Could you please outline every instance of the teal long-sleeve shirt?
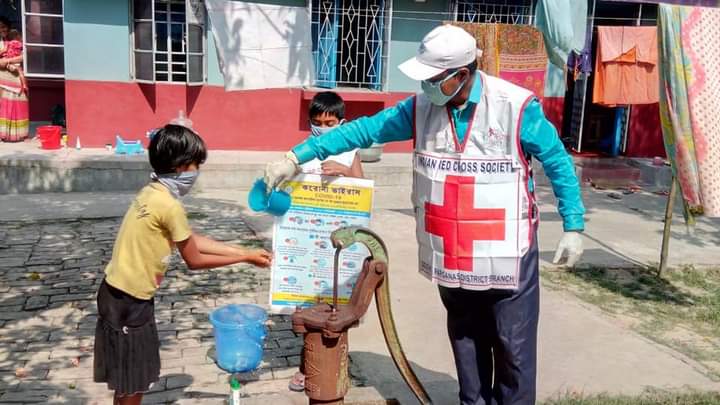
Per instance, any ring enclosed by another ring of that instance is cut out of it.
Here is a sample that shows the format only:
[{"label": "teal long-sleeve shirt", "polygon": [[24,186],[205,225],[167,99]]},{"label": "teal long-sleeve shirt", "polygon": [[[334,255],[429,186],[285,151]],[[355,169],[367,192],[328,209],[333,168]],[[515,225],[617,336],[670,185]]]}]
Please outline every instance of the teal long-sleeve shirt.
[{"label": "teal long-sleeve shirt", "polygon": [[[567,154],[554,126],[545,118],[540,102],[536,99],[526,105],[522,119],[520,138],[522,151],[541,161],[546,175],[550,180],[554,193],[558,201],[558,210],[563,220],[564,231],[584,231],[584,218],[585,210],[581,197],[579,184],[571,157]],[[370,117],[363,117],[341,126],[320,137],[311,137],[292,149],[301,164],[316,158],[322,160],[330,156],[358,148],[366,148],[375,143],[411,140],[413,136],[413,97],[410,97]],[[452,109],[452,116],[459,137],[464,137],[474,109],[471,103],[477,104],[481,100],[482,83],[477,74],[466,108],[460,109]],[[534,186],[531,181],[531,191]]]}]

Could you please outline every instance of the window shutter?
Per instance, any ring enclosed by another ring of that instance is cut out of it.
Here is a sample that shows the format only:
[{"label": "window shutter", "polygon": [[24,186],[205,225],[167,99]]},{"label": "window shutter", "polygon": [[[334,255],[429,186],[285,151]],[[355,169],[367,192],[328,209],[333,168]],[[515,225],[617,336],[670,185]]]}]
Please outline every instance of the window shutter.
[{"label": "window shutter", "polygon": [[206,32],[205,27],[206,15],[204,2],[201,0],[186,0],[186,28],[185,33],[186,37],[187,85],[203,85],[206,81]]},{"label": "window shutter", "polygon": [[155,28],[153,20],[154,12],[154,1],[150,0],[133,0],[133,33],[132,37],[133,41],[133,79],[138,82],[145,83],[155,83],[155,65],[154,61],[155,43]]}]

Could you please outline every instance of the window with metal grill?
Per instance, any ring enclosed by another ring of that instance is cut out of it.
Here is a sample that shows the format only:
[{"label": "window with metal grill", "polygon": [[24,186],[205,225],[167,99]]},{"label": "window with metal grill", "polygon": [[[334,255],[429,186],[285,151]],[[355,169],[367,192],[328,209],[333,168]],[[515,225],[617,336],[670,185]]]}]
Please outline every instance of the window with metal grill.
[{"label": "window with metal grill", "polygon": [[133,78],[139,82],[162,82],[196,84],[204,84],[206,76],[205,60],[206,52],[205,13],[204,4],[199,0],[133,0],[133,7]]},{"label": "window with metal grill", "polygon": [[532,24],[534,11],[533,4],[533,0],[457,0],[451,3],[452,11],[454,16],[454,20],[459,22],[478,23],[522,24]]},{"label": "window with metal grill", "polygon": [[382,90],[385,82],[386,66],[388,55],[388,41],[390,29],[390,18],[391,0],[311,0],[311,30],[316,73],[316,86],[325,88],[346,87],[365,88],[375,90]]},{"label": "window with metal grill", "polygon": [[64,77],[64,49],[63,26],[63,0],[22,0],[22,14],[24,50],[24,58],[25,72],[28,77]]}]

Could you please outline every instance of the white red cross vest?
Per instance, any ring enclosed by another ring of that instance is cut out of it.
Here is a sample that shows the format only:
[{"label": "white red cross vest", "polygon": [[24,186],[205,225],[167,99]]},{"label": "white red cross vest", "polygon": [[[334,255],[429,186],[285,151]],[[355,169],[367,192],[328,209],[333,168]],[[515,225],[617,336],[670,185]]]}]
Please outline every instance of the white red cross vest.
[{"label": "white red cross vest", "polygon": [[520,145],[520,126],[524,107],[534,98],[532,93],[520,87],[478,71],[482,82],[482,98],[476,108],[463,143],[459,142],[448,108],[435,106],[422,93],[416,96],[414,106],[415,135],[413,201],[416,217],[420,272],[436,283],[446,287],[455,287],[472,290],[503,289],[518,289],[521,259],[529,248],[532,238],[534,197],[528,190],[529,167]]}]

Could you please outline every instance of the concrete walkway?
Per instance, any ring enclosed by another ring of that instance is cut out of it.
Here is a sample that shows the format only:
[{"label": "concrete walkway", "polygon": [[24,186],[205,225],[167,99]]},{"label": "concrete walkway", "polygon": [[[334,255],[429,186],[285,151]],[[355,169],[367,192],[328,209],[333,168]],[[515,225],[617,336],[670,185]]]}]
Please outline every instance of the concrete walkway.
[{"label": "concrete walkway", "polygon": [[[720,385],[706,377],[701,366],[677,352],[644,339],[593,308],[564,293],[543,289],[541,301],[539,396],[545,398],[568,391],[628,393],[638,393],[648,386],[676,389],[687,386],[708,390],[720,390]],[[435,288],[416,273],[416,248],[414,238],[414,221],[409,204],[409,191],[406,187],[380,191],[376,199],[373,226],[389,246],[393,312],[405,351],[420,378],[427,386],[436,404],[456,404],[457,381],[445,328],[445,315]],[[588,226],[585,234],[586,250],[583,264],[603,266],[629,266],[658,262],[665,197],[643,193],[621,196],[620,200],[608,197],[608,192],[585,190],[585,201],[588,208]],[[21,219],[99,217],[122,215],[133,194],[72,193],[68,194],[0,195],[0,221]],[[397,398],[403,403],[414,403],[411,395],[402,382],[387,353],[375,312],[371,309],[360,327],[352,331],[350,338],[353,373],[367,384],[375,387],[385,398]],[[720,263],[720,221],[701,220],[693,235],[686,234],[679,212],[673,224],[670,260],[673,265],[689,264],[716,265]],[[237,204],[246,222],[262,236],[271,237],[271,218],[254,214],[243,207],[246,200],[245,192],[206,191],[188,198],[187,205],[190,212],[210,209],[219,215],[225,209],[234,211]],[[554,246],[561,232],[550,190],[541,186],[538,192],[541,203],[540,251],[544,266],[552,257]],[[285,396],[281,395],[272,401],[279,404]]]}]

